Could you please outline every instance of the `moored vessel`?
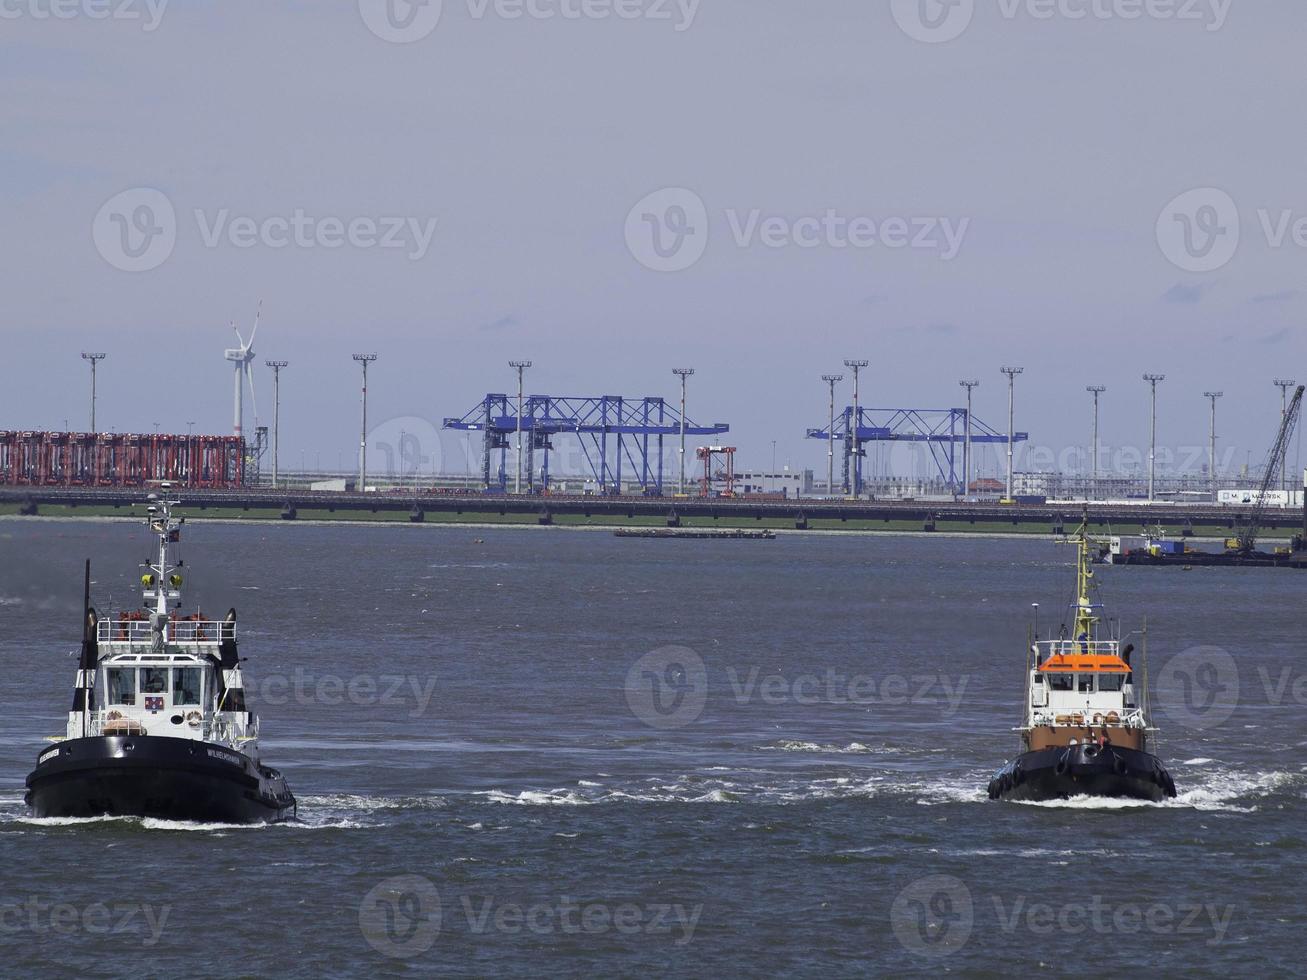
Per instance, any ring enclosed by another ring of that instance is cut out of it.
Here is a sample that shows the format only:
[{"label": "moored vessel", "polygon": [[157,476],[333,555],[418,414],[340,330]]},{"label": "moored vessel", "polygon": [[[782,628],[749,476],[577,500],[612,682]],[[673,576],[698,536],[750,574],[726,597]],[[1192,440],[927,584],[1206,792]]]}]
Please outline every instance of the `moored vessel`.
[{"label": "moored vessel", "polygon": [[281,773],[261,763],[258,746],[259,720],[246,706],[236,638],[236,614],[233,608],[220,620],[181,614],[182,562],[172,562],[171,547],[179,541],[184,518],[174,518],[171,509],[180,502],[151,495],[148,522],[157,539],[157,556],[142,576],[143,608],[102,619],[91,606],[89,561],[86,568],[82,643],[73,701],[64,735],[51,738],[53,746],[39,753],[36,767],[27,777],[26,801],[37,817],[133,816],[186,821],[233,823],[275,822],[295,817],[296,801]]},{"label": "moored vessel", "polygon": [[1114,636],[1100,637],[1100,618],[1091,593],[1096,591],[1087,523],[1082,523],[1077,535],[1078,553],[1074,627],[1068,636],[1030,643],[1027,656],[1025,713],[1019,730],[1022,754],[995,774],[987,786],[990,799],[1041,801],[1083,796],[1122,797],[1156,802],[1177,795],[1173,778],[1149,748],[1149,740],[1157,731],[1149,725],[1146,685],[1138,683],[1133,662],[1135,646]]}]

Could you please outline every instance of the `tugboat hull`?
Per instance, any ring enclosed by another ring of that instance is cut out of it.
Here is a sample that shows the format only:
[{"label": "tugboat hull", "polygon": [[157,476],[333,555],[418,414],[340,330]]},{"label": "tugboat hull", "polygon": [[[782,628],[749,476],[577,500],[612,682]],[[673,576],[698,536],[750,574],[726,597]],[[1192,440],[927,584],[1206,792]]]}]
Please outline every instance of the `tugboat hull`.
[{"label": "tugboat hull", "polygon": [[71,739],[41,753],[36,769],[27,777],[26,801],[37,817],[67,817],[126,816],[218,823],[268,823],[294,818],[297,804],[281,774],[227,747],[203,741],[156,736],[107,736]]},{"label": "tugboat hull", "polygon": [[1147,752],[1108,745],[1080,744],[1082,745],[1052,747],[1025,753],[994,775],[987,788],[990,799],[1017,801],[1040,801],[1066,799],[1077,796],[1115,797],[1158,802],[1177,795],[1173,779],[1155,756]]}]

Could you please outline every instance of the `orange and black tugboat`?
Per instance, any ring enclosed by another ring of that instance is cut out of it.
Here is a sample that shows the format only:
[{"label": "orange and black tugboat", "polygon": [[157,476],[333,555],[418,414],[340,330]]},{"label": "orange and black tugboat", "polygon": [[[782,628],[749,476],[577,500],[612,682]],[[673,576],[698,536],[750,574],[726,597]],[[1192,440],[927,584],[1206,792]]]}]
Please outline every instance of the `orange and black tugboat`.
[{"label": "orange and black tugboat", "polygon": [[994,775],[987,788],[991,800],[1041,801],[1083,796],[1130,798],[1157,802],[1176,795],[1174,780],[1148,748],[1149,737],[1157,731],[1148,725],[1146,688],[1138,683],[1132,662],[1133,644],[1122,645],[1121,638],[1100,638],[1098,608],[1090,594],[1096,591],[1091,563],[1091,549],[1086,522],[1078,531],[1078,570],[1074,625],[1071,635],[1029,645],[1025,717],[1020,731],[1022,754]]}]

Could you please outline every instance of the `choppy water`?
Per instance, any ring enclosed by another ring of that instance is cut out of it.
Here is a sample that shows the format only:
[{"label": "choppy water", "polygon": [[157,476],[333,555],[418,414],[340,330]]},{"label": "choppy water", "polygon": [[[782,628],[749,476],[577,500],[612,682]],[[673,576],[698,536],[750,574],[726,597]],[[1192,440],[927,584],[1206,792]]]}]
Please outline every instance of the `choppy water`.
[{"label": "choppy water", "polygon": [[238,606],[251,698],[264,718],[264,758],[285,771],[300,800],[300,823],[269,828],[199,827],[127,820],[35,821],[21,805],[22,783],[47,735],[61,731],[73,680],[82,557],[92,558],[99,607],[124,607],[150,543],[136,524],[0,521],[0,973],[315,977],[357,975],[852,975],[951,971],[978,976],[1142,970],[1188,976],[1300,972],[1305,842],[1303,575],[1274,570],[1102,569],[1108,603],[1134,627],[1147,611],[1160,750],[1174,772],[1180,798],[1162,805],[1109,803],[990,804],[982,791],[990,772],[1013,754],[1029,603],[1054,623],[1069,595],[1072,552],[1045,541],[803,536],[769,542],[620,540],[603,533],[418,528],[187,525],[188,593],[213,615]]}]

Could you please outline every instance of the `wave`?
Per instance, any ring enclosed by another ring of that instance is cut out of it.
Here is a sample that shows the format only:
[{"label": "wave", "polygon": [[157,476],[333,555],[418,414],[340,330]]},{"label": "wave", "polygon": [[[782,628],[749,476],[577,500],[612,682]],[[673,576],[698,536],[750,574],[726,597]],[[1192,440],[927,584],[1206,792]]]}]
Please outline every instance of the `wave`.
[{"label": "wave", "polygon": [[757,748],[762,751],[776,751],[806,753],[839,754],[898,754],[900,749],[887,747],[873,748],[858,742],[851,742],[844,746],[831,744],[825,745],[805,741],[784,740]]}]

